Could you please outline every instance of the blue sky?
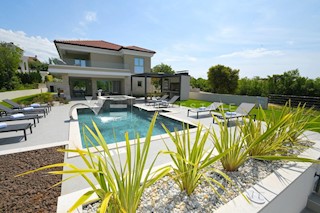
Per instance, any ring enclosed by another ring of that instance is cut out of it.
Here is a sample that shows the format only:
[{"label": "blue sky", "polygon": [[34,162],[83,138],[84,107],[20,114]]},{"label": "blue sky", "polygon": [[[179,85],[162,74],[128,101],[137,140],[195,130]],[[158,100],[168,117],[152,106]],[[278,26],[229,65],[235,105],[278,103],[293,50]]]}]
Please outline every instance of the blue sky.
[{"label": "blue sky", "polygon": [[200,1],[190,0],[137,0],[133,1],[115,0],[58,0],[54,1],[32,0],[12,0],[1,2],[0,25],[0,41],[13,42],[24,49],[26,55],[36,55],[43,60],[48,60],[48,57],[57,57],[57,53],[52,40],[84,39],[89,40],[103,40],[122,45],[135,45],[150,49],[157,52],[152,59],[152,66],[162,63],[169,64],[176,70],[189,70],[189,74],[195,77],[207,78],[207,72],[209,67],[219,64],[240,70],[240,77],[250,77],[257,76],[264,77],[294,69],[299,69],[301,75],[311,78],[320,77],[319,71],[320,65],[320,0],[308,0],[304,1],[294,0],[265,1],[261,0],[251,1],[204,0]]}]

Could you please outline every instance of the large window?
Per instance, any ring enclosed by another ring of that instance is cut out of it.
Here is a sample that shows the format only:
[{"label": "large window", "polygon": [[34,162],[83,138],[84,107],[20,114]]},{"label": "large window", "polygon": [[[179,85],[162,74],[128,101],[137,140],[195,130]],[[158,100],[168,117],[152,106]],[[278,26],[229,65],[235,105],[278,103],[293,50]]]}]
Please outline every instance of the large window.
[{"label": "large window", "polygon": [[142,58],[135,58],[134,61],[134,72],[138,74],[140,73],[144,73],[144,59]]},{"label": "large window", "polygon": [[75,59],[75,65],[77,66],[86,67],[86,60],[80,59]]}]

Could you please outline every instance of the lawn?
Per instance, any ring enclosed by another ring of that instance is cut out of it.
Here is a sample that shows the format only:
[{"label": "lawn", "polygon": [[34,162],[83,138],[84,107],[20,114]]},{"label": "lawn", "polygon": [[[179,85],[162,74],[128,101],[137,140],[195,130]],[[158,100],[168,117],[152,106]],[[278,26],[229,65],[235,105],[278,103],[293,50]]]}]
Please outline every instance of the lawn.
[{"label": "lawn", "polygon": [[[184,106],[194,108],[204,107],[208,106],[213,102],[197,100],[189,99],[190,100],[183,101],[179,101],[175,102],[175,104],[179,104],[180,106]],[[271,113],[274,112],[276,116],[280,116],[282,106],[276,105],[269,105],[269,109],[265,109],[264,112],[265,112],[267,117],[270,117]],[[229,109],[229,111],[235,111],[237,107],[238,106],[224,104],[223,107],[225,109]],[[252,110],[250,114],[255,114],[258,116],[256,117],[259,121],[260,117],[260,116],[257,108],[256,108]],[[318,127],[319,129],[320,117],[319,118],[319,119],[317,119],[317,123],[310,124],[311,127]],[[320,116],[320,115],[320,112],[315,110],[314,111],[314,115],[313,117]],[[320,129],[316,130],[313,130],[319,132],[320,132]]]},{"label": "lawn", "polygon": [[[44,93],[32,95],[20,97],[11,100],[13,101],[20,104],[29,104],[33,102],[47,102],[52,99],[52,94],[54,93],[46,92],[48,93]],[[4,102],[0,102],[0,104],[8,107],[11,108],[12,106]]]}]

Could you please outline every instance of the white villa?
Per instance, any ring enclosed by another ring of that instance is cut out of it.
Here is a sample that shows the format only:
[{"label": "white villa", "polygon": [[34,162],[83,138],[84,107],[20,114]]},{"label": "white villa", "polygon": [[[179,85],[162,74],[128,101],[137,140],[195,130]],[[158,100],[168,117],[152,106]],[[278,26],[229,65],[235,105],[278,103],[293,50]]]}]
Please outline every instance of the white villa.
[{"label": "white villa", "polygon": [[[100,40],[83,40],[61,41],[55,40],[54,42],[60,57],[64,62],[49,65],[49,71],[51,74],[61,76],[63,82],[59,85],[53,85],[48,89],[56,92],[58,88],[63,90],[64,96],[68,99],[87,96],[91,96],[94,98],[98,95],[98,90],[102,91],[102,95],[115,95],[120,94],[141,96],[154,91],[154,87],[151,84],[151,76],[146,74],[151,72],[151,58],[156,52],[151,50],[135,46],[123,46]],[[166,92],[171,96],[175,95],[184,91],[185,94],[189,94],[189,75],[176,74],[171,76],[166,75],[164,80],[162,81],[165,85]],[[181,78],[187,86],[182,86]]]}]

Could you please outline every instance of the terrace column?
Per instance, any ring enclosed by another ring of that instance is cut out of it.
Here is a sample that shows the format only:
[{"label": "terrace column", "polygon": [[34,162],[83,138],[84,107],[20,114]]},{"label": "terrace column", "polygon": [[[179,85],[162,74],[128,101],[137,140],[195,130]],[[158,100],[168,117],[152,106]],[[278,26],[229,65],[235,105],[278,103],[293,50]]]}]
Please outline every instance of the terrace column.
[{"label": "terrace column", "polygon": [[95,99],[97,98],[97,93],[96,95],[97,91],[97,79],[91,79],[92,89],[92,98]]},{"label": "terrace column", "polygon": [[65,98],[69,100],[71,99],[70,88],[69,81],[69,77],[66,73],[66,75],[62,75],[62,82],[63,88],[59,88],[63,90],[64,96],[67,97]]}]

